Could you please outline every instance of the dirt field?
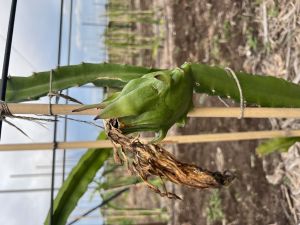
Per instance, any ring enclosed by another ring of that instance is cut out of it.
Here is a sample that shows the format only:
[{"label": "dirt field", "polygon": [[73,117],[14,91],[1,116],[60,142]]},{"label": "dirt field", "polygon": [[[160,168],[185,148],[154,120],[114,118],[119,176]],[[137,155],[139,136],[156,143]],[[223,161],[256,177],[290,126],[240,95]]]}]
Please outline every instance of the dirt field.
[{"label": "dirt field", "polygon": [[[268,174],[273,174],[275,168],[281,163],[281,157],[278,153],[261,160],[256,156],[255,149],[258,144],[256,141],[187,145],[178,146],[177,157],[186,162],[192,162],[202,167],[212,170],[220,170],[229,169],[237,172],[238,178],[230,187],[215,191],[200,191],[178,186],[176,191],[182,194],[184,200],[175,202],[173,216],[171,224],[186,225],[211,224],[274,224],[280,225],[296,223],[287,205],[286,197],[282,193],[283,186],[281,181],[276,185],[270,184],[267,179]],[[250,72],[269,72],[273,66],[280,68],[280,60],[274,65],[262,66],[259,61],[265,62],[276,54],[279,58],[281,49],[273,47],[267,52],[263,50],[267,48],[262,33],[263,25],[260,12],[263,2],[274,2],[272,1],[220,1],[216,0],[208,1],[183,0],[181,1],[169,1],[173,11],[174,37],[174,50],[173,54],[174,64],[179,65],[186,61],[200,62],[224,66],[228,66],[234,70],[242,70]],[[192,119],[184,129],[177,129],[180,134],[192,134],[271,129],[270,120],[239,119]],[[219,100],[215,98],[205,98],[204,105],[222,106]],[[271,10],[283,10],[280,5],[273,6],[267,4],[269,22],[271,25],[272,19]],[[199,105],[199,98],[195,98],[195,103]],[[288,48],[285,44],[280,48]],[[284,34],[279,32],[278,37]]]},{"label": "dirt field", "polygon": [[[143,65],[164,68],[171,68],[188,61],[217,65],[230,68],[236,71],[241,70],[261,74],[270,74],[299,83],[300,79],[300,0],[284,0],[280,1],[272,0],[241,1],[237,0],[159,0],[155,1],[141,0],[133,0],[134,7],[143,10],[160,8],[155,17],[163,19],[164,23],[159,28],[163,28],[164,36],[163,44],[154,60],[150,50],[146,50],[133,62]],[[185,145],[177,146],[174,151],[176,157],[182,161],[195,164],[210,170],[230,170],[236,172],[237,178],[231,186],[218,190],[198,190],[171,185],[169,189],[182,196],[182,201],[161,200],[154,194],[143,188],[136,188],[131,191],[131,205],[145,207],[168,207],[170,215],[169,225],[254,225],[275,225],[298,224],[300,216],[300,202],[299,198],[300,180],[300,149],[296,146],[287,154],[280,154],[276,153],[264,158],[258,158],[254,149],[259,145],[258,141],[235,142]],[[263,130],[266,129],[287,129],[300,127],[299,121],[292,120],[244,119],[190,119],[185,128],[175,128],[170,133],[191,134]],[[194,101],[196,106],[224,106],[219,99],[200,95],[196,95]],[[138,28],[136,32],[145,36],[153,35],[158,31],[157,26],[145,25]],[[231,101],[227,101],[231,106],[235,106]]]}]

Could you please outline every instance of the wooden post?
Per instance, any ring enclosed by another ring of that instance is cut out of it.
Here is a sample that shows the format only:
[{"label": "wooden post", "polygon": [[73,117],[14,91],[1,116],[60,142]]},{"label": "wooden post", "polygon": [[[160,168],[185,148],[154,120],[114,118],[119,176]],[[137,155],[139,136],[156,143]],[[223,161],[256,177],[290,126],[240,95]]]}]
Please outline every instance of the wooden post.
[{"label": "wooden post", "polygon": [[[162,142],[162,144],[184,144],[195,143],[212,142],[233,141],[252,140],[273,138],[284,137],[295,137],[300,136],[300,130],[290,130],[286,131],[280,130],[274,130],[272,131],[262,131],[240,132],[227,133],[205,134],[194,135],[172,136],[167,136]],[[100,149],[113,147],[111,142],[108,140],[104,140],[100,141],[90,141],[68,142],[57,142],[57,149],[71,149],[94,148],[98,148]],[[30,150],[49,150],[53,148],[53,143],[31,143],[27,144],[4,144],[0,145],[0,151]],[[146,142],[152,139],[143,139]]]},{"label": "wooden post", "polygon": [[[244,118],[300,118],[300,108],[262,108],[246,107],[244,111]],[[241,115],[240,108],[236,107],[213,107],[207,108],[196,108],[187,115],[190,117],[233,117],[237,118]],[[20,103],[22,104],[14,103],[7,103],[8,107],[12,114],[49,114],[49,104],[32,104]],[[55,115],[95,115],[99,114],[100,110],[96,109],[89,109],[84,111],[78,112],[72,112],[72,110],[82,107],[81,105],[74,105],[52,104],[52,113]]]}]

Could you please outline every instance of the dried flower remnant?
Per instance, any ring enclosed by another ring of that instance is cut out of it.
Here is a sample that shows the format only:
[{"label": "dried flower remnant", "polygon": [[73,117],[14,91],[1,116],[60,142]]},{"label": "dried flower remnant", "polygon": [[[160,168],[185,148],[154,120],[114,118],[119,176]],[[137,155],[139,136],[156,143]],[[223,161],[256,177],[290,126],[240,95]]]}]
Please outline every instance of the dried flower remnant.
[{"label": "dried flower remnant", "polygon": [[[182,199],[174,193],[168,192],[164,183],[164,179],[170,181],[176,184],[179,184],[201,189],[210,188],[218,188],[229,185],[234,180],[235,176],[229,171],[222,172],[212,172],[201,168],[195,165],[180,162],[171,154],[159,145],[155,144],[144,144],[137,138],[126,136],[123,134],[119,128],[119,123],[117,119],[106,120],[106,133],[115,146],[114,152],[115,154],[115,159],[119,162],[127,164],[128,168],[132,173],[136,174],[145,182],[148,187],[164,197],[165,196],[169,198]],[[162,180],[163,186],[163,192],[156,186],[150,183],[148,180],[152,176],[158,176]],[[120,146],[120,152],[117,150],[118,146]]]}]

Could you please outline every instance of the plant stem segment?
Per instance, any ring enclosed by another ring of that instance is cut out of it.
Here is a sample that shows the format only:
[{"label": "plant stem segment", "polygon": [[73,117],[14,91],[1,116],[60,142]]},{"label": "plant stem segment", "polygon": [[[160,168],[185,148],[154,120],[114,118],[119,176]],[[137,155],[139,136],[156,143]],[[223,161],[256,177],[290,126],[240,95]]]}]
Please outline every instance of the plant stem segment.
[{"label": "plant stem segment", "polygon": [[[254,75],[242,72],[236,72],[235,74],[240,84],[243,93],[244,103],[248,105],[255,104],[264,107],[285,107],[289,108],[293,107],[297,108],[300,107],[300,86],[279,78],[271,76],[266,76]],[[192,75],[193,75],[195,81],[194,90],[199,93],[203,93],[232,99],[238,102],[240,101],[240,95],[238,86],[232,75],[222,68],[199,64],[191,64]]]}]

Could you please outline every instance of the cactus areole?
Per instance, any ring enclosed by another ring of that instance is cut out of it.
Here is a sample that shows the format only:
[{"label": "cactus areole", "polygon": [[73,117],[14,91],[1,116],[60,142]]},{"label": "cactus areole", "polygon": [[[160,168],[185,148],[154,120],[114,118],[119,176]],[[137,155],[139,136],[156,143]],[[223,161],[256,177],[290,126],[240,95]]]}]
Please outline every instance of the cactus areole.
[{"label": "cactus areole", "polygon": [[[162,140],[166,135],[171,126],[176,123],[181,123],[186,120],[187,114],[192,107],[193,83],[190,67],[190,63],[186,63],[179,68],[154,72],[146,74],[139,78],[129,81],[120,92],[114,94],[101,103],[90,107],[95,107],[102,108],[101,112],[96,118],[106,119],[117,118],[118,122],[117,127],[125,134],[127,134],[142,131],[153,131],[158,134],[152,142],[157,142]],[[76,110],[79,111],[86,109],[86,107]]]}]

